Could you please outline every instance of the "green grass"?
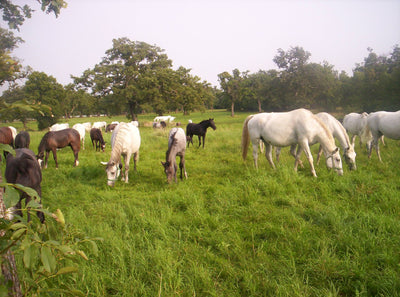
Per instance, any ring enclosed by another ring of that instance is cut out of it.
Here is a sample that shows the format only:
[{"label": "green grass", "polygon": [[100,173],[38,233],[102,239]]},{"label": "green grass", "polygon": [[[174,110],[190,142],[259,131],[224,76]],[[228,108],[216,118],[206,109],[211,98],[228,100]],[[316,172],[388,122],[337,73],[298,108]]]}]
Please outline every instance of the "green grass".
[{"label": "green grass", "polygon": [[[114,188],[106,186],[106,175],[100,161],[108,161],[110,154],[110,134],[104,134],[107,144],[106,153],[95,152],[90,143],[90,136],[86,135],[86,149],[79,154],[80,165],[74,169],[72,151],[68,148],[58,151],[59,167],[57,171],[51,155],[48,169],[43,170],[42,199],[44,207],[54,211],[58,208],[62,210],[70,227],[84,232],[91,237],[102,237],[98,256],[89,253],[89,261],[81,263],[79,274],[64,279],[70,286],[86,292],[88,296],[398,296],[400,291],[400,147],[398,142],[387,139],[387,146],[380,148],[383,162],[379,164],[375,152],[369,161],[365,151],[357,147],[357,171],[351,172],[345,167],[343,177],[327,170],[323,162],[315,166],[319,178],[313,178],[304,157],[305,168],[293,171],[294,160],[284,148],[276,171],[271,168],[264,156],[259,156],[259,170],[254,169],[251,152],[244,163],[241,158],[240,143],[242,125],[247,114],[237,114],[233,119],[226,111],[210,111],[203,114],[197,113],[184,117],[178,114],[176,120],[186,124],[189,118],[196,122],[211,117],[215,118],[217,131],[208,130],[205,149],[194,147],[187,148],[186,165],[189,178],[176,184],[167,184],[160,161],[164,161],[168,132],[141,126],[142,143],[137,173],[130,171],[129,184],[118,182]],[[43,132],[31,131],[31,148],[36,152]],[[152,121],[153,115],[139,116],[139,122]],[[87,119],[72,119],[70,125]],[[31,129],[36,130],[35,123],[28,123]],[[125,120],[122,116],[111,120]],[[317,145],[312,148],[315,157]]]}]

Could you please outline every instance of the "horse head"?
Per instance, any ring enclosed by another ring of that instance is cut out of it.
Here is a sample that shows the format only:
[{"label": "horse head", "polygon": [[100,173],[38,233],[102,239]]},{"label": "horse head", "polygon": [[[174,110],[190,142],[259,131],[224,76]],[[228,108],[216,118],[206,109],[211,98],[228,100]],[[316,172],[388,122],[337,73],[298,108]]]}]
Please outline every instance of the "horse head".
[{"label": "horse head", "polygon": [[117,181],[120,174],[122,168],[122,164],[113,162],[101,162],[101,164],[106,166],[107,180],[107,185],[109,186],[113,186],[115,185],[115,181]]},{"label": "horse head", "polygon": [[211,127],[212,127],[213,130],[216,130],[217,128],[214,122],[214,119],[210,118],[209,117],[209,122]]},{"label": "horse head", "polygon": [[344,150],[343,156],[347,165],[348,165],[350,170],[356,170],[356,153],[352,145],[349,146],[349,147]]},{"label": "horse head", "polygon": [[164,168],[164,171],[167,177],[167,182],[170,183],[171,183],[175,175],[175,169],[172,163],[168,161],[164,162],[161,162]]},{"label": "horse head", "polygon": [[326,164],[329,169],[334,169],[338,174],[339,175],[343,175],[342,163],[339,152],[339,148],[337,146],[336,149],[332,152],[326,156]]}]

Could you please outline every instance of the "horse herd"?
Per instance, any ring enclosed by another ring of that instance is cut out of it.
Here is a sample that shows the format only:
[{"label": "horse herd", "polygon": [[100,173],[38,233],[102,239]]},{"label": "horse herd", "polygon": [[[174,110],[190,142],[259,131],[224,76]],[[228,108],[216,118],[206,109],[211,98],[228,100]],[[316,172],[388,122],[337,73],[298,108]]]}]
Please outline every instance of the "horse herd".
[{"label": "horse herd", "polygon": [[[322,113],[314,114],[310,111],[305,109],[297,109],[289,112],[262,113],[251,115],[246,118],[243,125],[241,143],[243,160],[246,159],[249,144],[252,143],[254,164],[257,169],[258,153],[259,147],[265,146],[265,155],[271,166],[275,168],[272,156],[273,147],[277,148],[276,157],[279,162],[280,148],[290,146],[290,151],[295,159],[294,170],[303,165],[299,155],[304,151],[310,165],[312,175],[317,177],[309,145],[320,143],[317,163],[324,152],[327,167],[342,175],[343,171],[340,150],[335,143],[335,137],[340,144],[345,161],[351,171],[356,169],[356,154],[354,148],[355,137],[359,136],[361,141],[367,144],[368,155],[370,159],[373,146],[380,161],[379,139],[383,136],[393,139],[400,139],[400,111],[394,112],[381,111],[368,114],[364,113],[360,114],[352,113],[345,116],[342,123],[328,113]],[[17,156],[7,155],[5,178],[10,183],[17,183],[34,188],[40,195],[41,168],[47,168],[48,154],[51,150],[58,169],[56,150],[63,147],[70,146],[74,154],[74,166],[79,166],[78,155],[85,133],[88,129],[88,124],[76,124],[72,129],[65,126],[51,127],[49,132],[44,135],[39,145],[37,156],[29,148],[29,133],[23,131],[18,134],[12,127],[0,127],[0,143],[14,145]],[[102,162],[106,169],[108,186],[114,186],[120,175],[122,180],[128,184],[130,160],[133,155],[135,172],[138,159],[141,140],[137,122],[123,123],[114,122],[108,131],[112,130],[111,143],[111,154],[108,162]],[[180,171],[180,179],[187,178],[185,163],[185,155],[186,147],[193,143],[193,136],[198,135],[199,145],[204,147],[206,133],[209,126],[216,131],[216,126],[213,119],[208,119],[197,124],[189,122],[185,131],[179,127],[172,128],[169,133],[165,162],[161,162],[168,182],[177,181],[178,164],[175,157],[180,157],[179,167]],[[93,147],[104,150],[105,143],[101,131],[102,126],[107,130],[106,122],[97,122],[89,129]],[[124,160],[124,172],[121,156]],[[44,218],[38,213],[39,219]],[[351,135],[352,142],[347,134]]]}]

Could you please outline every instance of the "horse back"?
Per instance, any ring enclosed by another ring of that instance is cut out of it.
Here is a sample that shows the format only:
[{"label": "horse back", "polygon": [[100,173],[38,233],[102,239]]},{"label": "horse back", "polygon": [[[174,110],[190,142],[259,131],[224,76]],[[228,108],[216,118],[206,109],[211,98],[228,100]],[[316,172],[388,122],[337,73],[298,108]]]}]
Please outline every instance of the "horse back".
[{"label": "horse back", "polygon": [[13,145],[13,135],[11,129],[8,127],[0,127],[0,143],[6,144]]},{"label": "horse back", "polygon": [[40,184],[42,180],[42,175],[40,167],[37,161],[34,153],[29,149],[25,148],[15,149],[16,155],[15,157],[10,154],[7,157],[5,175],[7,182],[11,183],[20,184],[24,186],[30,187],[34,189],[41,195]]}]

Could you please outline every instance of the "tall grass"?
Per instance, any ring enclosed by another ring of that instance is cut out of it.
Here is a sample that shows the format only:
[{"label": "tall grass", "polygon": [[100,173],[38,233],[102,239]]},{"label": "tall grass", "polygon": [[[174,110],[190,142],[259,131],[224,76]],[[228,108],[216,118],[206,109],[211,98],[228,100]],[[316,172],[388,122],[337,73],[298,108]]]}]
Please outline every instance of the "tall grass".
[{"label": "tall grass", "polygon": [[[107,148],[105,153],[95,152],[86,135],[86,149],[79,153],[80,165],[74,169],[72,151],[68,148],[58,151],[59,169],[56,169],[51,155],[48,169],[43,170],[42,201],[45,208],[62,210],[70,227],[81,231],[92,237],[103,237],[98,256],[90,254],[90,260],[81,264],[80,273],[64,281],[92,296],[398,296],[400,291],[400,183],[400,147],[398,142],[386,139],[387,145],[381,148],[383,162],[379,163],[375,153],[369,161],[364,148],[356,147],[358,170],[350,172],[346,167],[343,177],[328,171],[322,161],[316,168],[318,178],[312,178],[308,164],[304,159],[305,168],[293,171],[294,160],[284,148],[276,170],[272,169],[264,157],[260,155],[258,171],[254,167],[251,154],[245,162],[241,159],[240,142],[242,125],[247,114],[237,114],[233,119],[226,111],[211,111],[205,114],[195,113],[190,117],[194,122],[213,117],[217,126],[217,131],[208,130],[204,149],[194,146],[187,149],[186,164],[189,179],[168,185],[160,161],[164,161],[168,131],[154,130],[149,127],[140,127],[142,142],[137,173],[131,170],[129,184],[118,182],[114,188],[106,186],[106,175],[99,161],[108,161],[110,154],[110,134],[105,134]],[[31,147],[35,152],[44,132],[31,131]],[[151,121],[152,115],[138,117],[140,122]],[[186,124],[189,117],[177,116],[177,120]],[[70,124],[81,121],[73,118]],[[316,154],[317,146],[311,149]],[[124,120],[120,117],[111,120]]]}]

